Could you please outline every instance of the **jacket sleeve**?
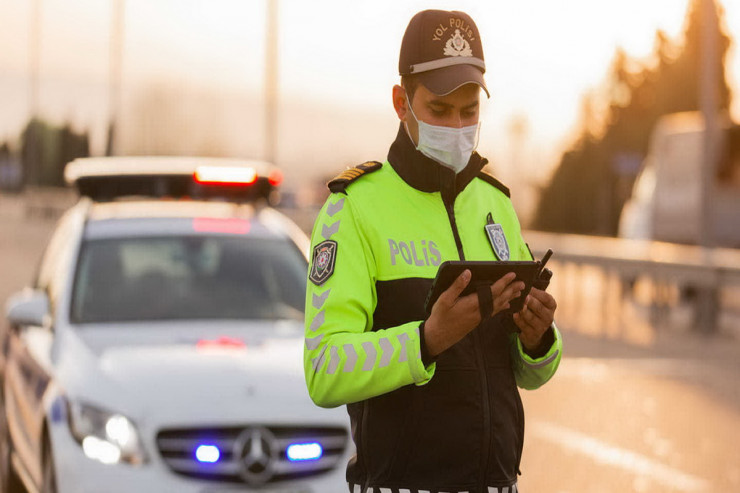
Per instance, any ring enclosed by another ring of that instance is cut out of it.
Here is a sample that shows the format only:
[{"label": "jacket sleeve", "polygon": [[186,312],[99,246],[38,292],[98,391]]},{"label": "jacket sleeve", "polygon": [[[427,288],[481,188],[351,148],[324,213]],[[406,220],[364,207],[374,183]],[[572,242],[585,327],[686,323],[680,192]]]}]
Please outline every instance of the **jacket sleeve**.
[{"label": "jacket sleeve", "polygon": [[374,257],[362,227],[364,223],[359,212],[354,208],[349,196],[338,193],[331,195],[320,212],[313,229],[306,302],[304,361],[304,371],[309,394],[316,404],[323,407],[332,407],[362,400],[389,392],[405,385],[428,383],[434,372],[434,363],[426,369],[421,361],[419,327],[421,320],[382,330],[373,331],[373,314],[377,301],[375,286],[377,271]]},{"label": "jacket sleeve", "polygon": [[[521,388],[528,390],[533,390],[539,388],[550,380],[557,370],[561,359],[563,346],[562,337],[554,321],[549,330],[552,331],[552,343],[546,353],[536,358],[532,357],[525,352],[517,333],[513,334],[511,342],[513,356],[512,364],[517,385]],[[525,258],[534,260],[529,248],[520,235],[520,241],[521,255]],[[510,322],[516,327],[513,321]]]},{"label": "jacket sleeve", "polygon": [[512,347],[514,348],[512,362],[513,368],[517,385],[521,388],[528,390],[534,390],[545,384],[555,373],[559,365],[562,354],[562,337],[554,322],[550,328],[553,332],[554,340],[546,354],[537,358],[532,358],[525,352],[522,344],[517,334],[513,335]]}]

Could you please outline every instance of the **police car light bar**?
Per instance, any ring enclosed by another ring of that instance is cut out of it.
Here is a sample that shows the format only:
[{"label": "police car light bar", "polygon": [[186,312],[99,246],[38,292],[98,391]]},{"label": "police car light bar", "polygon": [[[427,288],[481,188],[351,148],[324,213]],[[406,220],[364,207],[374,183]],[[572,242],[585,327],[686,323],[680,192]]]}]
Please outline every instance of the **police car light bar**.
[{"label": "police car light bar", "polygon": [[282,172],[268,162],[228,158],[190,157],[166,157],[137,156],[125,157],[81,158],[68,164],[65,170],[65,178],[68,184],[75,186],[80,194],[98,201],[109,201],[125,197],[190,198],[201,200],[231,200],[241,202],[259,199],[277,200],[276,188],[282,181]]},{"label": "police car light bar", "polygon": [[193,230],[197,232],[205,232],[244,235],[248,234],[251,228],[251,223],[247,220],[235,218],[194,218],[192,222]]},{"label": "police car light bar", "polygon": [[283,173],[279,169],[275,169],[270,172],[268,179],[269,183],[269,184],[273,186],[277,186],[281,184],[283,179]]},{"label": "police car light bar", "polygon": [[220,185],[249,185],[255,183],[257,179],[257,171],[253,168],[242,168],[222,166],[199,166],[194,173],[194,177],[195,181],[201,184]]}]

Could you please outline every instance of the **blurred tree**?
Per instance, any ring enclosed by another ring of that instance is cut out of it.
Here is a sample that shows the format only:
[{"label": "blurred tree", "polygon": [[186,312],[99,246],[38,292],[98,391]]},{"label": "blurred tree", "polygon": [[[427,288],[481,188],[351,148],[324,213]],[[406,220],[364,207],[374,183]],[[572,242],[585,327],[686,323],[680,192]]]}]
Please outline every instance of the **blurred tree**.
[{"label": "blurred tree", "polygon": [[23,169],[23,185],[42,186],[64,186],[64,168],[67,163],[78,157],[89,157],[89,138],[87,133],[76,134],[69,124],[59,127],[38,119],[33,119],[28,122],[21,136],[21,158]]},{"label": "blurred tree", "polygon": [[[540,230],[589,234],[616,235],[620,214],[648,148],[649,139],[654,125],[662,115],[675,112],[699,110],[699,93],[702,15],[701,10],[702,0],[691,0],[687,13],[682,43],[675,46],[663,31],[657,31],[651,63],[645,64],[631,58],[621,49],[617,50],[600,98],[606,101],[604,117],[600,119],[593,118],[593,95],[589,95],[584,105],[588,113],[583,120],[581,134],[571,149],[564,153],[550,183],[544,189],[538,205],[533,227]],[[730,39],[724,27],[724,10],[716,4],[720,36],[718,52],[721,61],[718,94],[718,109],[729,109],[731,94],[725,76],[724,60],[730,45]]]},{"label": "blurred tree", "polygon": [[16,166],[12,150],[7,142],[3,142],[0,146],[0,191],[14,191],[19,185],[19,171]]},{"label": "blurred tree", "polygon": [[79,157],[85,157],[89,156],[89,138],[87,133],[78,134],[74,132],[70,124],[67,124],[59,130],[60,137],[58,158],[51,171],[52,185],[64,186],[64,168],[66,164]]}]

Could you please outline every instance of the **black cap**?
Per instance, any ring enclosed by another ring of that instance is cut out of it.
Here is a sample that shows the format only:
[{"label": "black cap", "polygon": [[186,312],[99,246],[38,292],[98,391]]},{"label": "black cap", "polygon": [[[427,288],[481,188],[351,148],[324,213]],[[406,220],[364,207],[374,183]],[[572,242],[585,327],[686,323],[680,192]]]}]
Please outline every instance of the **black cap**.
[{"label": "black cap", "polygon": [[465,13],[457,11],[425,10],[416,14],[410,21],[403,38],[399,60],[399,72],[401,76],[418,76],[419,80],[425,87],[438,96],[445,95],[468,83],[475,83],[482,87],[490,98],[483,76],[485,68],[482,45],[477,27],[471,17]]}]

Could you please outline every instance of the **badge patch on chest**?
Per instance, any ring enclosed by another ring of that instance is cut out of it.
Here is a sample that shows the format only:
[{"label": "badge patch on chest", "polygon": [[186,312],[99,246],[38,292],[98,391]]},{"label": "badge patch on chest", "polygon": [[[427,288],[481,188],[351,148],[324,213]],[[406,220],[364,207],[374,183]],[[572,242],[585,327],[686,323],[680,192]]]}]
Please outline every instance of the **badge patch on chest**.
[{"label": "badge patch on chest", "polygon": [[485,229],[494,252],[498,260],[503,261],[508,261],[510,258],[510,252],[507,240],[506,239],[503,228],[500,224],[490,223],[485,225]]},{"label": "badge patch on chest", "polygon": [[311,270],[308,278],[316,285],[321,285],[333,274],[335,265],[337,250],[337,242],[333,240],[327,240],[317,244],[314,248],[312,258]]}]

